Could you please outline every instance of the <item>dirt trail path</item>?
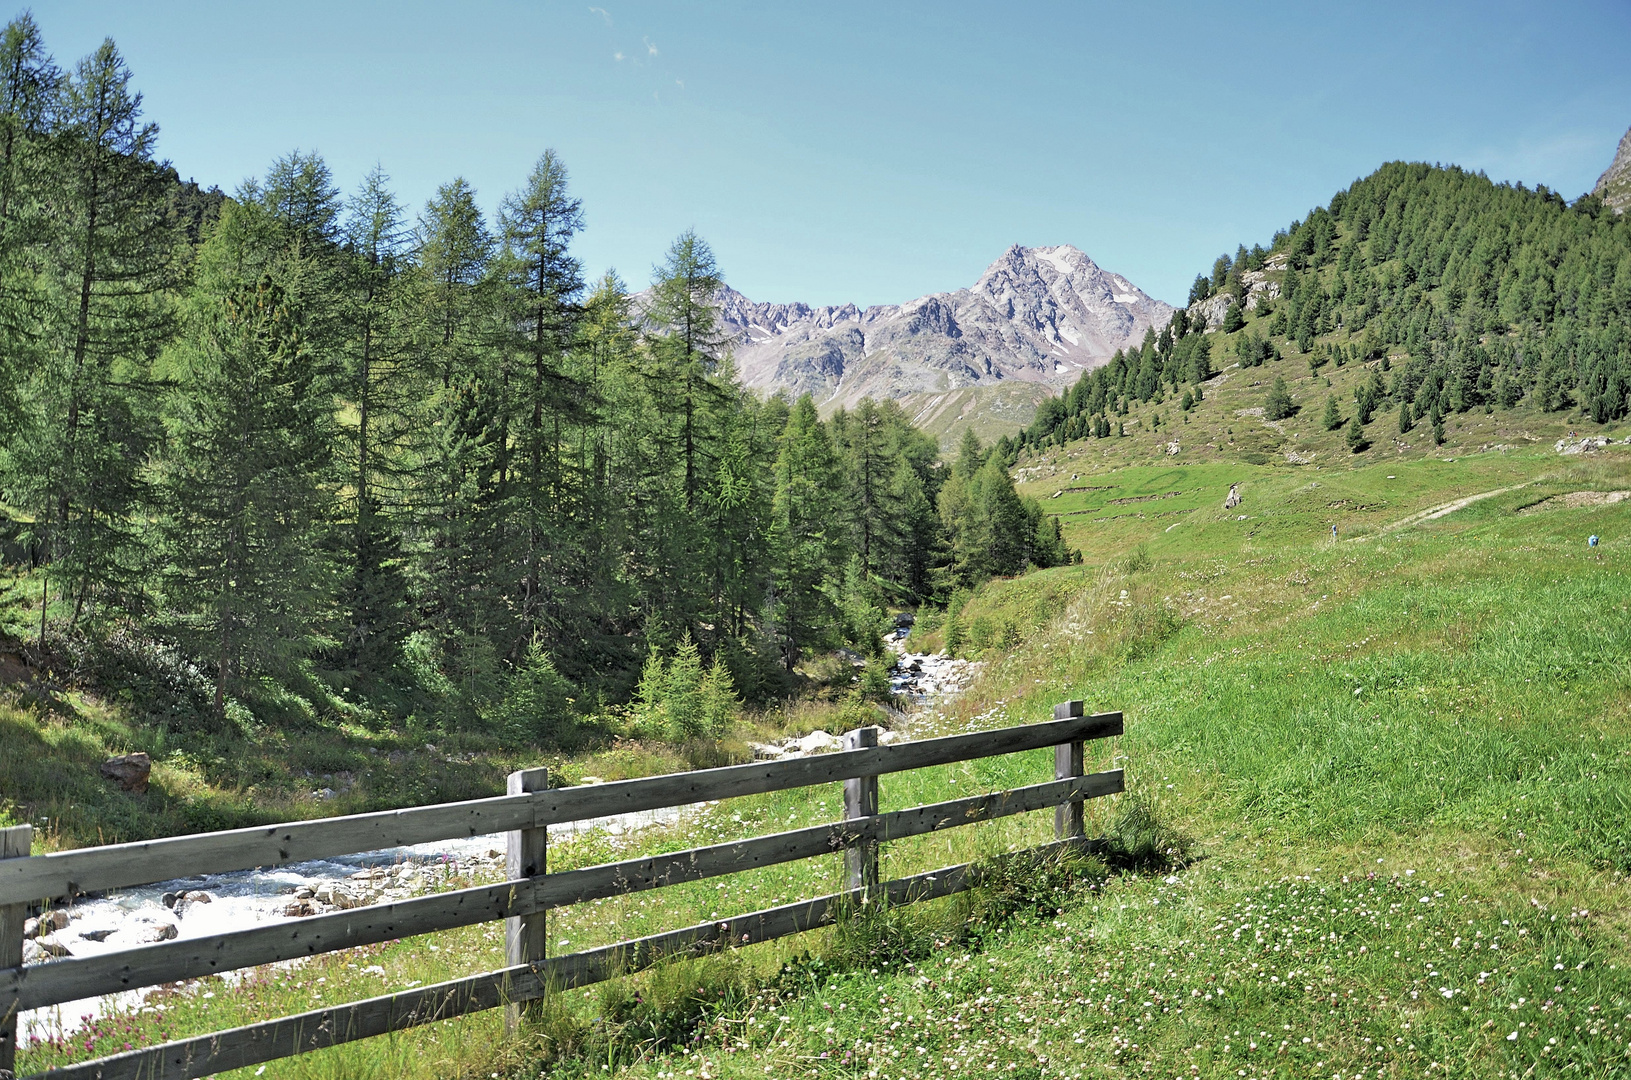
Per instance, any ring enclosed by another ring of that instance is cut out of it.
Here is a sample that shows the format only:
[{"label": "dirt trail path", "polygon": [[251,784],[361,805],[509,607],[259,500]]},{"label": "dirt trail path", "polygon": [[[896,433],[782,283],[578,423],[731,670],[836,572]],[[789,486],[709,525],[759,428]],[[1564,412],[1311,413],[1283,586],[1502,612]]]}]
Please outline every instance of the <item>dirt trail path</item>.
[{"label": "dirt trail path", "polygon": [[1513,491],[1529,485],[1518,484],[1468,496],[1419,511],[1380,528],[1374,533],[1351,538],[1348,542],[1364,542],[1426,522],[1447,516],[1477,502]]}]

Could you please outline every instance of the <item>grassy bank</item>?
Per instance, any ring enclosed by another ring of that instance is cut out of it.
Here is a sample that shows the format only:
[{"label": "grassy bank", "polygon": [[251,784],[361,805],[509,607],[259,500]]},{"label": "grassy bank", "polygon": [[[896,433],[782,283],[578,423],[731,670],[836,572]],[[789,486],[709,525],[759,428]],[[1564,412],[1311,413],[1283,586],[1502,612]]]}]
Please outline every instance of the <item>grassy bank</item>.
[{"label": "grassy bank", "polygon": [[[1216,475],[1190,477],[1203,493],[1184,514],[1112,533],[1065,519],[1089,563],[992,583],[967,600],[958,618],[992,626],[990,641],[963,648],[987,661],[976,687],[922,730],[949,731],[1042,719],[1065,696],[1126,712],[1129,732],[1090,764],[1126,764],[1134,791],[1196,845],[1183,868],[1113,874],[1078,866],[1046,898],[996,893],[935,904],[559,997],[544,1022],[509,1040],[489,1015],[268,1066],[265,1076],[447,1075],[818,1076],[1453,1076],[1631,1076],[1631,723],[1631,506],[1552,496],[1631,489],[1624,450],[1584,458],[1492,452],[1451,463],[1429,457],[1352,470],[1273,469],[1245,478],[1242,505],[1225,513]],[[177,996],[164,1014],[134,1020],[176,1034],[492,966],[502,948],[493,930],[478,929],[311,961],[290,978]],[[553,946],[566,951],[827,891],[837,882],[837,858],[578,907],[552,916]],[[840,803],[833,786],[727,802],[678,829],[561,846],[557,867],[833,819]],[[1046,778],[1045,753],[884,778],[885,809]],[[1033,842],[1052,833],[1046,814],[889,846],[886,871],[904,874]],[[1185,487],[1133,467],[1099,474],[1101,504]],[[1118,807],[1098,805],[1093,830],[1111,830]],[[1434,519],[1420,512],[1497,491]]]}]

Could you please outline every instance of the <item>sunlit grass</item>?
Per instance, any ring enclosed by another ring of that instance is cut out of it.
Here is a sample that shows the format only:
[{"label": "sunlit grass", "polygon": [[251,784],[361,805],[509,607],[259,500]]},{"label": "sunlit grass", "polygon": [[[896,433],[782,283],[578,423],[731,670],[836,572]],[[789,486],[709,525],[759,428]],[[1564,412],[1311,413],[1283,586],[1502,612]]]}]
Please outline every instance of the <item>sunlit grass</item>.
[{"label": "sunlit grass", "polygon": [[[1624,896],[1631,863],[1631,506],[1513,513],[1550,492],[1631,488],[1626,458],[1609,456],[1535,466],[1504,457],[1466,472],[1436,460],[1331,476],[1305,471],[1255,482],[1242,509],[1269,519],[1258,531],[1204,505],[1184,527],[1102,550],[1103,558],[986,587],[965,613],[1015,627],[1017,644],[989,648],[975,688],[922,725],[922,735],[1043,720],[1066,697],[1127,714],[1127,735],[1089,746],[1090,769],[1126,765],[1130,784],[1198,840],[1196,863],[1166,874],[1120,874],[1049,915],[1025,915],[953,933],[970,908],[939,900],[882,934],[932,947],[861,965],[830,930],[557,996],[544,1020],[510,1039],[494,1013],[270,1064],[263,1076],[747,1076],[949,1077],[954,1076],[1631,1076],[1631,907]],[[172,1036],[490,968],[503,961],[495,926],[314,959],[282,978],[172,996],[162,1022]],[[836,856],[552,912],[552,948],[568,952],[837,889]],[[564,868],[834,820],[840,792],[832,785],[725,802],[672,829],[556,846],[551,865]],[[882,778],[885,810],[1051,778],[1050,755],[1038,752]],[[1052,838],[1051,816],[1036,814],[887,846],[886,874],[907,874]],[[1346,539],[1464,493],[1516,481],[1531,485],[1376,541]],[[802,710],[790,730],[829,725],[827,706]],[[1104,831],[1115,808],[1102,800],[1089,831]],[[1351,512],[1332,544],[1327,515]]]}]

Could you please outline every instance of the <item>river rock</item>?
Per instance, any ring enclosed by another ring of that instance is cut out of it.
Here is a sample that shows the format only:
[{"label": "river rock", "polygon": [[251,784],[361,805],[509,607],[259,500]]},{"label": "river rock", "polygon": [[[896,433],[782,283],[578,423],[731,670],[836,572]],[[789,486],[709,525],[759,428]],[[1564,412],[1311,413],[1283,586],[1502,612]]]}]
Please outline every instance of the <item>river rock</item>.
[{"label": "river rock", "polygon": [[95,942],[104,942],[116,931],[111,928],[100,928],[91,930],[83,930],[79,932],[79,936],[83,939]]},{"label": "river rock", "polygon": [[297,918],[315,915],[317,911],[310,899],[301,898],[293,901],[283,907],[280,912],[285,916]]},{"label": "river rock", "polygon": [[69,923],[69,916],[64,910],[49,910],[38,917],[25,920],[22,934],[26,940],[46,935],[58,930],[66,929]]},{"label": "river rock", "polygon": [[43,956],[53,959],[71,957],[73,953],[63,944],[50,935],[43,935],[33,943]]},{"label": "river rock", "polygon": [[104,762],[99,770],[104,778],[117,782],[123,790],[139,794],[144,793],[148,790],[151,768],[151,759],[145,751],[111,758]]},{"label": "river rock", "polygon": [[163,921],[132,929],[131,934],[131,940],[136,943],[156,943],[175,939],[179,933],[178,928],[174,922]]},{"label": "river rock", "polygon": [[192,890],[180,895],[175,902],[173,909],[177,917],[181,917],[192,907],[199,905],[206,905],[212,903],[214,898],[211,894],[200,890]]},{"label": "river rock", "polygon": [[840,738],[819,729],[799,739],[793,741],[790,745],[790,749],[795,749],[800,753],[806,755],[841,749],[842,744]]},{"label": "river rock", "polygon": [[318,887],[315,893],[315,899],[319,902],[343,910],[361,906],[362,901],[352,892],[343,886],[332,883],[326,883]]}]

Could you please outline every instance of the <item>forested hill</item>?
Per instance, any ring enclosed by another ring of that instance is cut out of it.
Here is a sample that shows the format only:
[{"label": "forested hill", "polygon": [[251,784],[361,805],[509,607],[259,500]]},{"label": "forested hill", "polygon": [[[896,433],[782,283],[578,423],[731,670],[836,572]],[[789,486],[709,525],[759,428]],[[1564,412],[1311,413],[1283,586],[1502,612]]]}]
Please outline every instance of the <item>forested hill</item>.
[{"label": "forested hill", "polygon": [[572,246],[585,218],[561,159],[548,151],[489,221],[466,181],[453,178],[416,214],[401,206],[379,169],[345,197],[318,155],[291,153],[228,198],[183,184],[157,154],[157,129],[143,118],[131,74],[111,41],[67,72],[56,68],[27,15],[7,26],[0,48],[0,516],[8,576],[0,637],[30,642],[42,665],[89,657],[123,688],[161,684],[166,707],[203,725],[311,710],[299,687],[323,684],[366,716],[417,715],[465,725],[518,715],[536,740],[561,739],[580,713],[626,698],[649,657],[686,652],[749,695],[779,693],[804,654],[846,643],[876,649],[888,607],[1065,558],[1056,528],[977,447],[949,467],[895,405],[866,401],[823,422],[810,400],[759,399],[738,381],[711,303],[723,280],[706,242],[687,232],[669,248],[643,312],[615,274],[586,283]]},{"label": "forested hill", "polygon": [[1615,214],[1593,193],[1569,203],[1552,191],[1493,183],[1480,173],[1415,163],[1390,163],[1275,235],[1271,244],[1224,256],[1192,286],[1189,310],[1177,313],[1168,329],[1083,378],[1070,394],[1045,406],[1020,442],[1037,446],[1085,435],[1108,435],[1130,402],[1197,391],[1184,387],[1233,362],[1250,367],[1273,355],[1308,354],[1316,370],[1326,360],[1396,358],[1384,366],[1365,416],[1385,402],[1423,418],[1478,408],[1505,409],[1523,404],[1552,412],[1579,407],[1586,421],[1601,423],[1625,417],[1631,408],[1631,218]]}]

